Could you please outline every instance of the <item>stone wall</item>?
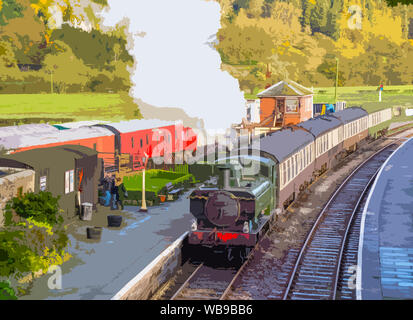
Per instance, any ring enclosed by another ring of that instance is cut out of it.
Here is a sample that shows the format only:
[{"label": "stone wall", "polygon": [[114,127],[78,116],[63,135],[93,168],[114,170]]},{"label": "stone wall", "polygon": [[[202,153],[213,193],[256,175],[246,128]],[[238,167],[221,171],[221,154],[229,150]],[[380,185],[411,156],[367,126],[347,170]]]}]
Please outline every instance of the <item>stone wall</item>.
[{"label": "stone wall", "polygon": [[6,205],[8,201],[17,196],[20,188],[23,194],[29,192],[33,192],[34,188],[35,174],[36,173],[32,170],[5,168],[0,167],[0,170],[9,174],[0,177],[0,227],[3,226],[4,218],[3,212]]}]

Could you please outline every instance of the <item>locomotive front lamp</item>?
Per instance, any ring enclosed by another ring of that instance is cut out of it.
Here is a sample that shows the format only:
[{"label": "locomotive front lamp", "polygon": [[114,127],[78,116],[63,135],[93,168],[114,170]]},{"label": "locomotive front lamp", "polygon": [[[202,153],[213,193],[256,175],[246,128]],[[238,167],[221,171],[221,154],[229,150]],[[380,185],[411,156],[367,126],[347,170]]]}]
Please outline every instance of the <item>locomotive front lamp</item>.
[{"label": "locomotive front lamp", "polygon": [[197,229],[197,222],[194,218],[192,221],[191,227],[191,231],[196,231]]},{"label": "locomotive front lamp", "polygon": [[246,220],[244,223],[243,229],[243,233],[249,233],[250,230],[249,225],[249,224]]}]

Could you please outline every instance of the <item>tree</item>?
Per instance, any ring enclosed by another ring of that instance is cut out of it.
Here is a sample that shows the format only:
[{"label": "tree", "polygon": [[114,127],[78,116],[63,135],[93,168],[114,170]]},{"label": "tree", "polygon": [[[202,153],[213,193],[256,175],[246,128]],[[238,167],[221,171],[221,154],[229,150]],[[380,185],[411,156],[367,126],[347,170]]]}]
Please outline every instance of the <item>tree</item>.
[{"label": "tree", "polygon": [[318,0],[316,5],[311,11],[310,18],[310,22],[312,33],[318,32],[323,33],[325,30],[327,23],[327,6],[324,0]]},{"label": "tree", "polygon": [[393,7],[399,5],[397,4],[401,4],[406,5],[413,4],[413,0],[385,0],[389,6]]},{"label": "tree", "polygon": [[230,24],[227,28],[221,29],[218,33],[219,42],[217,48],[224,58],[223,60],[227,60],[233,64],[250,64],[255,63],[258,61],[266,61],[272,54],[272,50],[273,44],[270,36],[265,32],[264,32],[257,27],[240,27],[234,24]]},{"label": "tree", "polygon": [[[51,36],[51,41],[59,41],[63,42],[70,47],[77,58],[82,59],[85,64],[96,69],[101,69],[107,67],[114,59],[116,55],[116,61],[120,60],[129,64],[132,65],[134,61],[133,58],[126,49],[126,39],[122,38],[122,37],[104,33],[98,30],[93,30],[89,32],[77,29],[68,25],[63,25],[61,29],[54,30]],[[113,48],[118,45],[116,53],[114,55]]]},{"label": "tree", "polygon": [[3,26],[7,24],[9,20],[23,16],[23,7],[14,0],[0,0],[0,26]]},{"label": "tree", "polygon": [[44,71],[49,74],[52,73],[53,79],[57,86],[58,92],[62,93],[66,92],[67,87],[76,84],[84,87],[88,81],[88,77],[92,71],[91,69],[84,64],[81,60],[76,57],[70,47],[60,41],[56,41],[55,44],[59,49],[56,54],[49,54],[44,58],[43,67]]}]

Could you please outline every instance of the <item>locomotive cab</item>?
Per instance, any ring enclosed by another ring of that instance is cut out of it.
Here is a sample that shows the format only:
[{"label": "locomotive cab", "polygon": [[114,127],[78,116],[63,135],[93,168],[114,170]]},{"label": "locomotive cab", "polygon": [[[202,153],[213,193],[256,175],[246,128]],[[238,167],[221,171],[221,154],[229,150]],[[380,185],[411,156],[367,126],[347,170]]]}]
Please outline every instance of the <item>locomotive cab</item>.
[{"label": "locomotive cab", "polygon": [[244,255],[257,243],[268,227],[268,223],[274,208],[275,186],[276,175],[275,164],[272,160],[261,157],[244,155],[224,158],[216,161],[213,165],[214,176],[210,183],[194,190],[190,196],[190,213],[195,217],[188,240],[189,244],[210,247],[243,248]]}]

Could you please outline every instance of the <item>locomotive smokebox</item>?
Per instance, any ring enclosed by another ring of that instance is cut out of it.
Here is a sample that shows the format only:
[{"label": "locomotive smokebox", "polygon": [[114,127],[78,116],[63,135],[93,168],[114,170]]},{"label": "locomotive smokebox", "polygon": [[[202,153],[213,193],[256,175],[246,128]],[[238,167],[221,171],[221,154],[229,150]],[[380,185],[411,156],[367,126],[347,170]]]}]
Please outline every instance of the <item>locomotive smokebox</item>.
[{"label": "locomotive smokebox", "polygon": [[224,227],[233,226],[240,217],[240,206],[238,201],[231,193],[224,191],[215,191],[208,199],[205,206],[205,214],[209,221],[213,224],[220,227]]}]

